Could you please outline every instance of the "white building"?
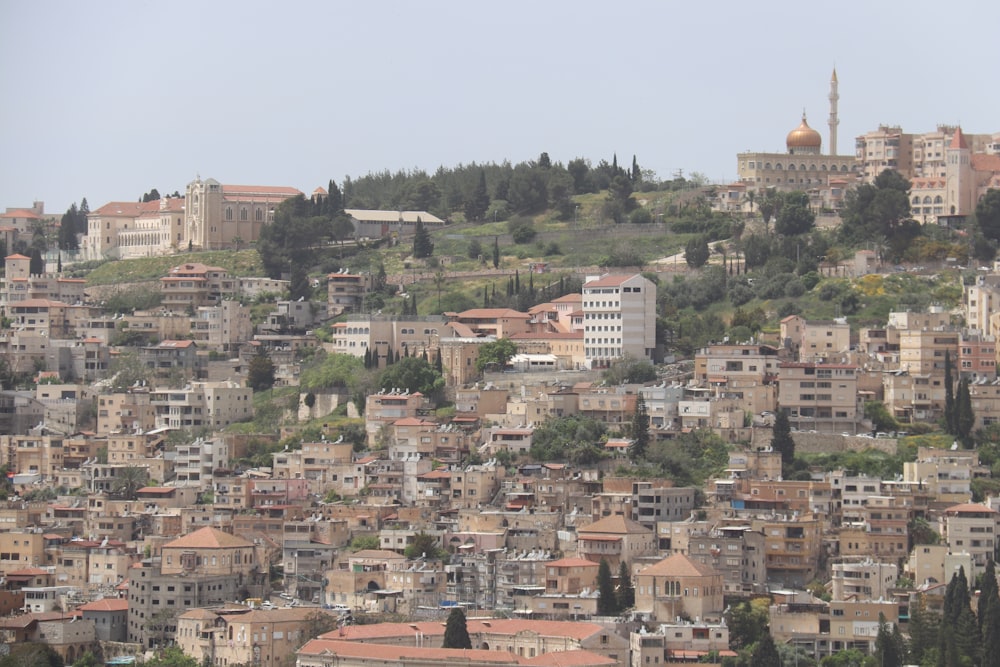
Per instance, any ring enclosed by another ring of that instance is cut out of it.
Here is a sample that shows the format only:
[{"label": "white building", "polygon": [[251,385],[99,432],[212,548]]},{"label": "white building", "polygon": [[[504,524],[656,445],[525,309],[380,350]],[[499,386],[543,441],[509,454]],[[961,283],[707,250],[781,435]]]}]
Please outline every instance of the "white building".
[{"label": "white building", "polygon": [[653,283],[639,274],[626,275],[608,275],[588,278],[582,289],[582,307],[584,315],[584,349],[587,365],[593,367],[609,366],[613,362],[626,356],[652,360],[655,347],[656,289]]}]

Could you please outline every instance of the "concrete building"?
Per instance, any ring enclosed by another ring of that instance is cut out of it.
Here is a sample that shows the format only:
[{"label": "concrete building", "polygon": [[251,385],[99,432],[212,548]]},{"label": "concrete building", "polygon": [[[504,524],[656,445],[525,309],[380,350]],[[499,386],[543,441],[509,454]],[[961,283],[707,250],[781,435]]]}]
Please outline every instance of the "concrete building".
[{"label": "concrete building", "polygon": [[626,276],[609,274],[599,277],[588,278],[583,285],[582,307],[584,319],[584,352],[588,365],[592,367],[608,366],[616,360],[629,356],[636,359],[653,359],[655,350],[656,287],[653,283],[639,274]]},{"label": "concrete building", "polygon": [[635,610],[649,615],[652,620],[667,621],[681,616],[706,620],[719,619],[723,611],[724,579],[722,573],[683,554],[674,554],[656,564],[640,570],[634,575],[635,599]]},{"label": "concrete building", "polygon": [[966,574],[973,579],[984,570],[988,560],[994,557],[997,544],[996,537],[1000,523],[1000,513],[986,505],[969,503],[950,506],[944,512],[940,523],[942,540],[947,544],[953,553],[968,552],[973,559],[973,569]]},{"label": "concrete building", "polygon": [[814,430],[821,429],[828,432],[853,431],[859,417],[857,385],[857,366],[850,364],[824,364],[807,362],[803,363],[784,363],[779,365],[779,380],[778,403],[780,409],[788,415],[791,425],[802,430]]}]

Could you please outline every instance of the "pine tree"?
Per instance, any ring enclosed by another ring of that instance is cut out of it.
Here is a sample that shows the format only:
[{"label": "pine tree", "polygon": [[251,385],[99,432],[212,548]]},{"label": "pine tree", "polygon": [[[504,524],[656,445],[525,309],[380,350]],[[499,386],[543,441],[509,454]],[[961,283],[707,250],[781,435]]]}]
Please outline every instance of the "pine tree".
[{"label": "pine tree", "polygon": [[639,183],[641,180],[641,172],[635,155],[633,155],[632,166],[630,178],[633,183]]},{"label": "pine tree", "polygon": [[273,362],[269,357],[262,349],[251,358],[248,368],[247,375],[247,385],[255,392],[267,390],[273,387],[275,380],[275,368]]},{"label": "pine tree", "polygon": [[962,647],[960,637],[962,629],[960,627],[963,608],[971,612],[968,582],[964,571],[964,567],[960,567],[958,572],[953,575],[946,589],[941,620],[941,631],[939,631],[938,654],[939,665],[946,667],[959,664]]},{"label": "pine tree", "polygon": [[416,258],[426,258],[432,256],[433,252],[434,246],[429,233],[426,229],[419,215],[416,221],[413,243],[413,256]]},{"label": "pine tree", "polygon": [[60,250],[76,250],[78,246],[77,234],[78,232],[77,228],[80,215],[75,203],[73,203],[68,211],[62,216],[58,234],[58,246]]},{"label": "pine tree", "polygon": [[442,648],[447,649],[472,649],[471,639],[468,632],[467,625],[467,620],[461,607],[454,607],[450,613],[447,619]]},{"label": "pine tree", "polygon": [[485,171],[480,168],[479,180],[472,194],[465,202],[465,215],[467,220],[472,221],[482,221],[489,207],[490,201],[489,195],[486,183]]},{"label": "pine tree", "polygon": [[331,179],[328,185],[328,195],[326,201],[326,205],[327,215],[331,217],[340,214],[344,208],[344,203],[342,194],[336,183]]},{"label": "pine tree", "polygon": [[614,584],[610,567],[606,559],[602,558],[600,562],[598,573],[598,591],[599,595],[597,603],[597,614],[603,616],[611,616],[616,614],[618,610]]},{"label": "pine tree", "polygon": [[629,448],[629,454],[633,461],[641,460],[645,457],[649,442],[649,418],[643,395],[639,393],[637,398],[631,426],[631,436],[632,442]]},{"label": "pine tree", "polygon": [[627,563],[623,560],[620,564],[618,578],[618,586],[616,596],[616,603],[618,612],[622,612],[634,606],[635,602],[635,591],[631,579]]},{"label": "pine tree", "polygon": [[957,622],[954,627],[952,632],[946,633],[955,635],[955,642],[956,655],[961,659],[971,658],[973,664],[979,664],[982,646],[982,639],[975,616],[970,606],[966,605],[960,610]]},{"label": "pine tree", "polygon": [[988,558],[986,566],[981,578],[980,589],[980,594],[977,603],[977,619],[980,629],[983,629],[985,620],[988,614],[988,608],[999,596],[994,559]]}]

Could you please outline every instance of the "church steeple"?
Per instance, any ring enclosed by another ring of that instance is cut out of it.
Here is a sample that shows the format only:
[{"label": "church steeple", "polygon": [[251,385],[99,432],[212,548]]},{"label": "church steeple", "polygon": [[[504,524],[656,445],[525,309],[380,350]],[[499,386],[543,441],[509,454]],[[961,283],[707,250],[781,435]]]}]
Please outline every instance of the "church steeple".
[{"label": "church steeple", "polygon": [[829,145],[830,155],[837,155],[837,126],[839,125],[838,112],[838,102],[839,98],[838,87],[838,80],[835,67],[832,73],[830,84],[830,92],[828,97],[830,104],[830,113],[828,122],[829,130]]}]

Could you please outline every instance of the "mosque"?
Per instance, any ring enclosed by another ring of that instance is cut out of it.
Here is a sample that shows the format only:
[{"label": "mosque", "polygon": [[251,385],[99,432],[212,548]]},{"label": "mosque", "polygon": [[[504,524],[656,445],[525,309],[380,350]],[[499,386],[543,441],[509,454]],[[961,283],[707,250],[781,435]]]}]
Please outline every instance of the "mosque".
[{"label": "mosque", "polygon": [[836,105],[839,99],[837,75],[834,69],[830,83],[829,152],[823,153],[821,133],[809,126],[804,112],[799,125],[790,131],[786,138],[786,153],[749,152],[737,154],[738,182],[728,187],[729,199],[735,199],[743,190],[743,199],[748,200],[747,193],[773,189],[779,191],[806,191],[814,207],[829,209],[839,209],[844,193],[856,182],[856,155],[836,155],[838,118]]}]

